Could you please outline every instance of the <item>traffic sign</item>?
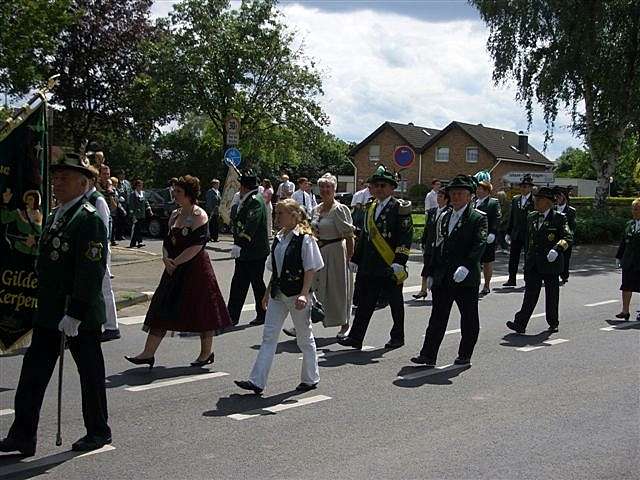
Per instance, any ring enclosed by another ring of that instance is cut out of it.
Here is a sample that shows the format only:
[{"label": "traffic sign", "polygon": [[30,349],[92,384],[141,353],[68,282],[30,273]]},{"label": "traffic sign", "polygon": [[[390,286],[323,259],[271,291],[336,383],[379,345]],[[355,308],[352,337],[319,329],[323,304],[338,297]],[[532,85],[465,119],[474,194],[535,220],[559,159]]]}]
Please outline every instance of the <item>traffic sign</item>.
[{"label": "traffic sign", "polygon": [[231,116],[226,119],[225,124],[227,134],[226,139],[226,144],[232,146],[238,145],[240,137],[239,135],[240,131],[240,121],[237,117]]},{"label": "traffic sign", "polygon": [[410,147],[405,145],[396,147],[394,151],[393,156],[394,161],[398,167],[402,168],[406,168],[411,166],[415,159],[415,151]]},{"label": "traffic sign", "polygon": [[224,155],[224,159],[226,160],[228,159],[235,167],[239,167],[241,160],[242,159],[240,150],[234,147],[231,147],[226,150]]}]

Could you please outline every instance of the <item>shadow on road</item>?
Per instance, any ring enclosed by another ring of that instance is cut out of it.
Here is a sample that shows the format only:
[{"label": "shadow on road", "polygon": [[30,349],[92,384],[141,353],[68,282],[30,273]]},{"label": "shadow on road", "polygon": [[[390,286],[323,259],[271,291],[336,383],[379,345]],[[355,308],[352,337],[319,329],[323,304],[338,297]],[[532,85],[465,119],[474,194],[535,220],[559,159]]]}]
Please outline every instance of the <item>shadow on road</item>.
[{"label": "shadow on road", "polygon": [[404,302],[406,306],[413,307],[421,307],[432,306],[432,300],[416,299],[412,299]]},{"label": "shadow on road", "polygon": [[610,326],[614,326],[618,330],[636,330],[640,329],[640,321],[636,321],[632,320],[628,321],[608,319],[606,321]]},{"label": "shadow on road", "polygon": [[146,366],[140,366],[106,377],[106,388],[116,388],[122,386],[134,386],[147,385],[159,380],[164,380],[199,374],[211,373],[212,371],[206,368],[202,368],[189,366],[171,367],[156,366],[151,370]]},{"label": "shadow on road", "polygon": [[330,356],[319,357],[319,366],[324,367],[337,367],[349,364],[352,365],[363,365],[379,363],[377,359],[382,358],[387,349],[383,348],[378,348],[378,349],[362,351],[351,349],[341,350],[340,353],[334,354]]},{"label": "shadow on road", "polygon": [[5,479],[16,479],[14,480],[28,479],[51,472],[52,469],[87,452],[76,452],[69,450],[63,452],[46,456],[35,460],[31,459],[25,462],[19,461],[25,457],[17,454],[4,455],[0,456],[0,478]]},{"label": "shadow on road", "polygon": [[441,370],[417,366],[404,366],[398,373],[399,377],[417,373],[422,371],[426,372],[435,372],[418,378],[408,379],[398,378],[392,382],[394,385],[402,388],[414,388],[422,386],[426,384],[435,385],[453,385],[451,380],[472,367],[469,365],[462,365],[458,366],[452,366]]},{"label": "shadow on road", "polygon": [[[203,412],[202,416],[209,417],[222,417],[234,414],[252,412],[283,403],[290,398],[303,393],[293,390],[268,397],[259,396],[252,393],[240,394],[235,393],[228,396],[219,398],[216,405],[216,409]],[[268,415],[272,415],[276,413],[265,411],[263,412],[254,412]]]},{"label": "shadow on road", "polygon": [[522,347],[539,344],[548,339],[551,335],[551,333],[547,331],[544,331],[540,333],[535,335],[531,335],[512,333],[506,334],[503,338],[504,342],[499,343],[501,346],[514,347]]},{"label": "shadow on road", "polygon": [[[287,339],[278,343],[277,345],[276,354],[285,353],[302,353],[298,347],[296,339],[290,337],[286,337]],[[335,337],[325,337],[321,338],[315,337],[316,348],[321,348],[338,343]],[[252,345],[250,348],[254,350],[259,350],[261,345],[257,344],[258,345]]]}]

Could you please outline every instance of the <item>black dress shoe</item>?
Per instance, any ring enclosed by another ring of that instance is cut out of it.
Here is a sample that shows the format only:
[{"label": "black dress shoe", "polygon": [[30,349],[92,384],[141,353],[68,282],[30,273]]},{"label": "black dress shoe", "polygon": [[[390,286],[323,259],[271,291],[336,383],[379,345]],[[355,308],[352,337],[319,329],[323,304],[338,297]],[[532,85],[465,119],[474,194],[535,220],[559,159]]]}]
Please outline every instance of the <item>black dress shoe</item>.
[{"label": "black dress shoe", "polygon": [[558,325],[551,325],[547,328],[547,332],[552,333],[557,333],[559,330]]},{"label": "black dress shoe", "polygon": [[254,384],[250,381],[237,381],[238,380],[234,381],[234,383],[241,388],[245,390],[249,390],[254,392],[257,396],[258,395],[262,394],[263,390],[264,389],[260,388]]},{"label": "black dress shoe", "polygon": [[112,444],[112,437],[102,437],[90,435],[86,435],[78,440],[72,444],[72,450],[82,452],[90,451],[99,449],[108,444]]},{"label": "black dress shoe", "polygon": [[454,360],[454,364],[457,365],[469,365],[471,364],[470,357],[463,357],[459,356]]},{"label": "black dress shoe", "polygon": [[248,323],[252,326],[257,326],[262,325],[265,323],[265,319],[263,318],[257,318]]},{"label": "black dress shoe", "polygon": [[343,346],[350,347],[355,348],[353,349],[361,350],[362,348],[362,342],[359,342],[355,340],[348,336],[343,338],[337,339],[337,343]]},{"label": "black dress shoe", "polygon": [[34,443],[21,441],[17,440],[8,437],[0,441],[0,452],[18,452],[23,455],[29,457],[35,455],[35,451],[36,447]]},{"label": "black dress shoe", "polygon": [[506,322],[506,326],[510,329],[514,331],[519,334],[524,334],[525,332],[525,328],[518,326],[515,322],[511,321],[507,321],[509,322]]},{"label": "black dress shoe", "polygon": [[215,354],[212,352],[206,359],[202,360],[198,360],[192,361],[190,365],[196,367],[201,367],[210,364],[214,364]]},{"label": "black dress shoe", "polygon": [[625,313],[621,312],[621,313],[615,315],[616,318],[623,319],[626,321],[628,321],[630,317],[630,313]]},{"label": "black dress shoe", "polygon": [[316,389],[317,387],[317,383],[311,384],[304,383],[300,383],[295,389],[297,391],[301,392],[305,392]]},{"label": "black dress shoe", "polygon": [[124,356],[125,359],[131,363],[135,364],[136,365],[149,365],[149,366],[150,371],[153,367],[155,362],[155,357],[143,358],[138,358],[134,357]]},{"label": "black dress shoe", "polygon": [[515,280],[509,280],[503,284],[503,287],[515,287],[517,284]]},{"label": "black dress shoe", "polygon": [[396,349],[401,347],[404,346],[404,341],[398,340],[391,340],[385,344],[385,349]]},{"label": "black dress shoe", "polygon": [[120,339],[121,335],[119,329],[105,329],[101,336],[101,342],[105,342]]},{"label": "black dress shoe", "polygon": [[419,355],[411,358],[410,361],[415,364],[422,365],[423,365],[429,368],[434,368],[436,364],[434,360],[429,359],[421,354]]},{"label": "black dress shoe", "polygon": [[284,334],[291,337],[296,338],[297,336],[296,332],[295,327],[291,327],[293,328],[283,328],[282,330]]}]

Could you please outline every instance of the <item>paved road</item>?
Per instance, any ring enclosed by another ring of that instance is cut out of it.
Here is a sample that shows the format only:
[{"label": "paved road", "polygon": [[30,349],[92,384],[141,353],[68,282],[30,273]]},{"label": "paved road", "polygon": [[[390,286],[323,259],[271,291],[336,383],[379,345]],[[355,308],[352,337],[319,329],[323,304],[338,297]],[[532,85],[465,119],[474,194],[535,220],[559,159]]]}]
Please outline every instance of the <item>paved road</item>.
[{"label": "paved road", "polygon": [[[335,329],[314,328],[321,356],[321,383],[317,390],[300,395],[293,390],[299,381],[301,357],[293,339],[282,337],[264,398],[246,394],[232,383],[247,377],[260,343],[261,327],[244,327],[254,317],[250,311],[243,313],[242,328],[215,339],[216,362],[212,368],[195,369],[186,366],[198,354],[198,338],[168,337],[160,348],[153,371],[132,367],[121,356],[140,352],[145,336],[140,327],[146,304],[124,309],[123,339],[103,345],[107,364],[110,421],[114,434],[114,445],[91,455],[75,457],[66,449],[83,434],[78,379],[71,361],[65,365],[64,448],[55,448],[56,379],[52,379],[43,410],[37,456],[27,461],[0,457],[0,476],[30,478],[45,474],[47,479],[250,479],[254,478],[435,479],[487,478],[558,479],[639,478],[640,412],[639,399],[640,323],[618,323],[613,317],[619,310],[619,272],[613,269],[609,250],[578,249],[574,257],[576,272],[561,292],[561,321],[559,333],[547,336],[541,303],[525,337],[509,334],[504,324],[520,306],[522,292],[497,288],[480,303],[481,332],[471,368],[448,368],[457,354],[459,317],[455,307],[435,371],[412,367],[408,359],[420,349],[431,302],[414,302],[409,295],[419,289],[419,264],[414,263],[405,289],[407,346],[390,352],[383,349],[391,323],[388,309],[376,311],[365,342],[369,348],[361,352],[346,350],[334,342]],[[153,289],[161,269],[159,258],[144,262],[114,267],[116,288]],[[6,433],[12,418],[11,409],[22,356],[0,358],[0,434]],[[222,290],[227,295],[232,267],[224,241],[211,253]],[[146,250],[159,253],[159,244],[151,242]],[[505,275],[502,266],[495,275]]]}]

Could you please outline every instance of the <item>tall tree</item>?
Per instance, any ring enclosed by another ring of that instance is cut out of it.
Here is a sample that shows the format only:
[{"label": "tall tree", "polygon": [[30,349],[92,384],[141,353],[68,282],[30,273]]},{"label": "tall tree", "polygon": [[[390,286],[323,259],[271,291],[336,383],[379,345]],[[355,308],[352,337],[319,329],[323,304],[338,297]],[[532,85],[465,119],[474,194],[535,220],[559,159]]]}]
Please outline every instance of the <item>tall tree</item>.
[{"label": "tall tree", "polygon": [[58,44],[61,32],[73,21],[75,16],[71,6],[71,0],[3,0],[0,4],[0,90],[10,94],[24,94],[32,87],[45,80],[46,71],[45,67],[47,59],[55,50]]},{"label": "tall tree", "polygon": [[288,30],[276,8],[276,0],[243,0],[237,9],[230,8],[229,0],[184,0],[175,5],[166,25],[165,35],[156,45],[155,77],[159,84],[159,96],[174,102],[170,109],[182,116],[190,112],[208,116],[226,148],[226,118],[233,114],[240,118],[242,145],[253,149],[257,138],[282,126],[300,136],[329,123],[317,100],[322,93],[320,76],[313,62],[305,57],[303,46],[296,42],[294,34]]},{"label": "tall tree", "polygon": [[604,212],[609,188],[609,178],[613,175],[627,135],[640,129],[640,1],[633,0],[469,0],[477,8],[490,29],[488,48],[494,60],[494,80],[498,82],[515,79],[518,90],[518,99],[524,102],[530,123],[535,100],[542,105],[547,127],[546,140],[551,139],[559,107],[571,107],[573,131],[583,136],[591,154],[598,182],[594,206]]}]

